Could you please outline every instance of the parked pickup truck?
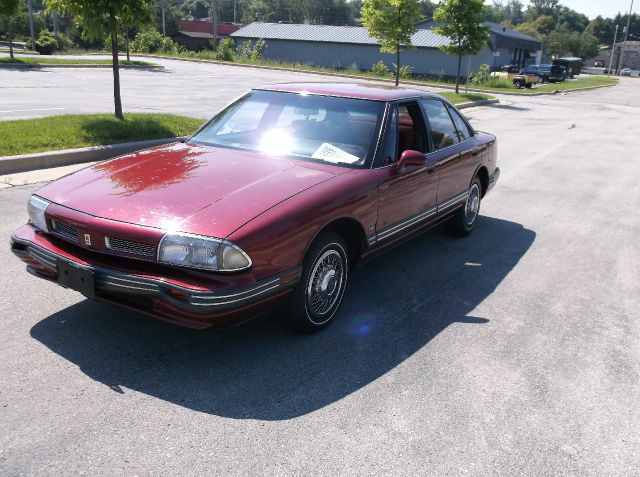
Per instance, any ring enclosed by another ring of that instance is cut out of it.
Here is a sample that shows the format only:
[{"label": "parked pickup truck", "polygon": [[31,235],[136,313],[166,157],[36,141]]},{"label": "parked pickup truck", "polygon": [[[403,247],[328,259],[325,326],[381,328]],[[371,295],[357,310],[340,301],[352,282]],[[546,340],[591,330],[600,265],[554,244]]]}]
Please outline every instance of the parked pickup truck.
[{"label": "parked pickup truck", "polygon": [[533,85],[541,82],[541,78],[534,74],[520,73],[520,67],[513,65],[505,65],[498,71],[492,73],[492,76],[504,79],[513,83],[513,85],[519,89],[525,88],[531,88]]}]

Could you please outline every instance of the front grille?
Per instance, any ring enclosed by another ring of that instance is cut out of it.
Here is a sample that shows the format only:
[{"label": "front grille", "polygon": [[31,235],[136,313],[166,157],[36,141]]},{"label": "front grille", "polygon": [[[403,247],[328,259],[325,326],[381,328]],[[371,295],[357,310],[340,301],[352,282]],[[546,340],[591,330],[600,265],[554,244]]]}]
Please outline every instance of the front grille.
[{"label": "front grille", "polygon": [[53,231],[59,235],[67,239],[76,243],[78,242],[77,229],[69,225],[53,220],[52,221]]},{"label": "front grille", "polygon": [[155,254],[155,249],[154,245],[143,243],[112,237],[106,237],[106,245],[108,249],[119,252],[135,255],[149,257],[153,257]]}]

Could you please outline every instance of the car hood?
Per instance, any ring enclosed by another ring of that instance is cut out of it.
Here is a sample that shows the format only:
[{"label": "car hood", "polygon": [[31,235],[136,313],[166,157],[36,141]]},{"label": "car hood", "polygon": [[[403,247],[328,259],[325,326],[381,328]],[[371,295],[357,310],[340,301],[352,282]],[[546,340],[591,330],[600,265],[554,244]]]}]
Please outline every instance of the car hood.
[{"label": "car hood", "polygon": [[267,156],[260,153],[189,145],[179,143],[141,151],[94,165],[46,185],[37,194],[50,201],[94,216],[168,230],[194,233],[224,238],[256,216],[294,195],[349,170],[341,167]]}]

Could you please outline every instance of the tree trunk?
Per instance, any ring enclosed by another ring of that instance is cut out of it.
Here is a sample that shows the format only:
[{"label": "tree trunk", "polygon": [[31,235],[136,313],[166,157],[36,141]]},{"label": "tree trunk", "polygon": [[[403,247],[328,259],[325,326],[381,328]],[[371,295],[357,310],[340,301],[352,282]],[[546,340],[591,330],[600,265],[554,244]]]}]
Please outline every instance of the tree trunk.
[{"label": "tree trunk", "polygon": [[125,36],[126,54],[127,62],[131,61],[130,60],[129,38],[129,32],[127,29],[125,32]]},{"label": "tree trunk", "polygon": [[459,94],[459,89],[460,75],[461,69],[462,55],[458,55],[457,73],[456,76],[456,86],[455,90],[456,94]]},{"label": "tree trunk", "polygon": [[111,35],[112,63],[114,86],[114,94],[115,116],[119,119],[124,119],[122,108],[120,92],[119,58],[118,57],[117,32],[115,21],[112,22]]},{"label": "tree trunk", "polygon": [[395,86],[399,86],[400,68],[400,44],[398,41],[396,48],[396,71]]},{"label": "tree trunk", "polygon": [[12,20],[11,16],[8,20],[8,37],[9,43],[10,57],[13,61],[14,57],[13,49],[12,30]]}]

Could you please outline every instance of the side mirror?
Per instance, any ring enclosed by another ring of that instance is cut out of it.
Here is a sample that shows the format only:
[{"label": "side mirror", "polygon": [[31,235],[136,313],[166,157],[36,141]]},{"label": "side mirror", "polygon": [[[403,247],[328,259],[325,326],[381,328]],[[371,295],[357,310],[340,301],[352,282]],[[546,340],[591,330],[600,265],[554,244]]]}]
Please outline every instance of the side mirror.
[{"label": "side mirror", "polygon": [[407,166],[413,165],[416,166],[422,166],[426,164],[426,158],[425,154],[418,151],[412,150],[405,150],[402,154],[397,164],[397,172],[403,172]]}]

